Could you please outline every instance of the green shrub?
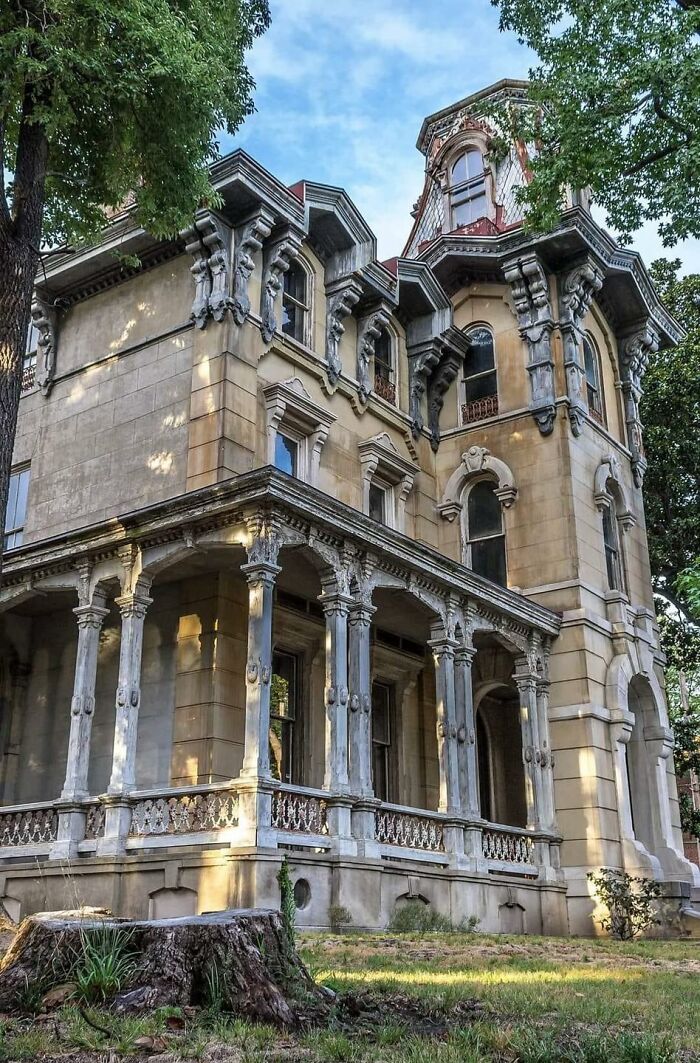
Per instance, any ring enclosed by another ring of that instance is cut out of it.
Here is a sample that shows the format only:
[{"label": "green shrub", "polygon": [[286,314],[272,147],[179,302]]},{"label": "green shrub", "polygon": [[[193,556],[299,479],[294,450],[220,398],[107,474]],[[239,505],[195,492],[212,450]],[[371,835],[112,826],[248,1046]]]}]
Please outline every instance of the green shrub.
[{"label": "green shrub", "polygon": [[393,932],[406,933],[448,933],[452,932],[465,933],[470,933],[475,930],[479,922],[477,917],[471,916],[456,925],[446,916],[441,915],[429,905],[419,900],[409,900],[408,902],[396,908],[387,929]]},{"label": "green shrub", "polygon": [[295,921],[296,907],[294,897],[294,887],[290,875],[288,858],[284,856],[277,876],[277,880],[280,890],[280,908],[284,929],[291,947],[295,947]]},{"label": "green shrub", "polygon": [[600,925],[614,937],[620,940],[630,940],[660,922],[656,915],[656,902],[661,895],[661,886],[652,879],[633,877],[623,870],[603,868],[599,873],[590,872],[587,877],[596,889],[596,895],[600,901],[608,910],[608,915],[599,919]]},{"label": "green shrub", "polygon": [[338,934],[353,924],[353,919],[351,914],[346,907],[339,905],[331,905],[328,910],[329,922],[331,930],[334,934]]},{"label": "green shrub", "polygon": [[76,985],[76,997],[88,1003],[103,1003],[117,993],[130,981],[137,969],[135,955],[131,947],[132,933],[124,928],[104,927],[95,930],[81,931],[79,948],[71,976]]}]

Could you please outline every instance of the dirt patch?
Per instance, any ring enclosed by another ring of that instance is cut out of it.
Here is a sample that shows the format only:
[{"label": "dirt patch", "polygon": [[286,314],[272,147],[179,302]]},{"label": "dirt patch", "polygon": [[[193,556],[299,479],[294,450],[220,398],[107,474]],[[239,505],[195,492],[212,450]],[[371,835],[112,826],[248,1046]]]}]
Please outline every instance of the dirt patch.
[{"label": "dirt patch", "polygon": [[388,1026],[400,1027],[408,1034],[420,1037],[438,1038],[447,1034],[450,1030],[491,1016],[490,1010],[480,1001],[475,999],[463,1000],[451,1008],[430,1007],[414,997],[398,993],[384,993],[378,994],[368,991],[348,992],[338,996],[334,1013],[334,1019],[340,1032],[372,1035],[377,1029]]}]

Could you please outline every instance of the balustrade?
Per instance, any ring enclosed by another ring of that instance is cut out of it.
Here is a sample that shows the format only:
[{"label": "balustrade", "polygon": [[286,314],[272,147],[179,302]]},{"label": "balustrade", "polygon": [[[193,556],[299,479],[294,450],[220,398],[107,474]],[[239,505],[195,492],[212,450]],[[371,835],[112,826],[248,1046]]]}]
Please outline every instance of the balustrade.
[{"label": "balustrade", "polygon": [[133,802],[129,837],[140,837],[152,835],[178,835],[225,830],[238,827],[239,795],[229,789],[202,789],[174,792],[142,798]]},{"label": "balustrade", "polygon": [[326,802],[318,796],[299,791],[276,789],[272,795],[272,827],[279,830],[320,835],[328,834],[327,811]]},{"label": "balustrade", "polygon": [[407,848],[433,852],[445,852],[445,842],[443,824],[443,820],[427,815],[383,806],[376,812],[375,823],[375,840],[381,844],[391,845]]},{"label": "balustrade", "polygon": [[483,855],[485,859],[502,863],[522,864],[533,865],[535,852],[535,840],[527,834],[512,830],[485,827],[482,834],[482,841]]},{"label": "balustrade", "polygon": [[58,827],[58,813],[56,808],[41,806],[30,806],[22,808],[6,809],[0,814],[0,847],[9,847],[48,844],[56,840]]},{"label": "balustrade", "polygon": [[498,414],[499,410],[498,395],[494,395],[470,402],[463,403],[461,408],[462,416],[462,424],[466,424],[476,422]]}]

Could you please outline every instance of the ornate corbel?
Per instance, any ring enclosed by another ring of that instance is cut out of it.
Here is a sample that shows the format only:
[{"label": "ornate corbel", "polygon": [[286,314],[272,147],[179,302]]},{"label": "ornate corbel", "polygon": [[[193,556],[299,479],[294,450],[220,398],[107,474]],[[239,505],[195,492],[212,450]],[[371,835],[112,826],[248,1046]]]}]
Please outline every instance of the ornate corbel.
[{"label": "ornate corbel", "polygon": [[57,346],[57,315],[55,305],[36,288],[33,293],[31,312],[32,323],[38,334],[35,379],[45,397],[49,395],[55,374]]},{"label": "ornate corbel", "polygon": [[588,404],[585,394],[585,369],[581,362],[581,353],[583,337],[581,325],[595,295],[602,287],[604,277],[602,272],[590,257],[584,262],[578,265],[560,280],[560,330],[562,335],[570,421],[574,436],[580,436],[588,409]]},{"label": "ornate corbel", "polygon": [[387,308],[380,306],[359,320],[357,328],[357,360],[356,373],[358,384],[358,392],[361,404],[366,405],[373,388],[370,369],[375,353],[375,344],[388,323],[390,315]]},{"label": "ornate corbel", "polygon": [[326,333],[326,359],[328,366],[328,375],[331,386],[336,384],[341,374],[342,364],[339,349],[340,340],[345,331],[343,320],[351,314],[354,307],[358,302],[363,291],[358,280],[353,277],[348,277],[326,288],[327,300]]},{"label": "ornate corbel", "polygon": [[438,449],[441,437],[439,423],[440,416],[444,403],[444,397],[451,384],[456,378],[469,350],[469,340],[462,331],[450,326],[442,336],[444,344],[439,362],[431,374],[428,385],[428,412],[431,446],[434,451]]},{"label": "ornate corbel", "polygon": [[254,257],[261,249],[265,240],[269,237],[274,223],[274,215],[263,206],[237,230],[235,238],[234,271],[232,310],[234,321],[241,326],[248,316],[251,306],[248,291],[249,281],[255,265]]},{"label": "ornate corbel", "polygon": [[411,420],[411,433],[413,438],[417,440],[423,430],[424,424],[422,409],[422,400],[426,392],[428,379],[432,371],[439,363],[443,345],[440,337],[433,337],[428,340],[411,346],[407,351],[409,368],[409,412]]},{"label": "ornate corbel", "polygon": [[633,332],[620,340],[620,369],[628,444],[631,454],[632,473],[635,485],[641,489],[647,464],[643,445],[642,424],[639,412],[639,404],[643,394],[642,379],[648,364],[649,357],[659,349],[659,337],[648,319]]},{"label": "ornate corbel", "polygon": [[289,229],[282,235],[272,240],[265,250],[265,258],[261,299],[261,333],[265,344],[270,343],[277,328],[275,309],[276,299],[282,288],[284,275],[298,256],[301,245],[301,235]]},{"label": "ornate corbel", "polygon": [[203,243],[208,254],[208,266],[211,282],[208,298],[208,311],[217,322],[223,321],[227,309],[232,308],[233,303],[230,290],[231,231],[225,222],[213,214],[207,214],[199,224]]},{"label": "ornate corbel", "polygon": [[510,260],[503,265],[504,278],[510,287],[513,306],[522,338],[526,340],[528,347],[528,372],[530,376],[531,396],[530,409],[541,433],[546,436],[552,432],[556,415],[554,369],[551,347],[551,335],[554,327],[547,276],[537,254],[533,252],[525,256]]},{"label": "ornate corbel", "polygon": [[180,235],[185,239],[185,251],[194,259],[190,271],[194,279],[195,291],[190,317],[196,328],[202,329],[206,328],[211,287],[211,278],[208,266],[206,249],[203,243],[196,218],[192,227],[182,231]]}]

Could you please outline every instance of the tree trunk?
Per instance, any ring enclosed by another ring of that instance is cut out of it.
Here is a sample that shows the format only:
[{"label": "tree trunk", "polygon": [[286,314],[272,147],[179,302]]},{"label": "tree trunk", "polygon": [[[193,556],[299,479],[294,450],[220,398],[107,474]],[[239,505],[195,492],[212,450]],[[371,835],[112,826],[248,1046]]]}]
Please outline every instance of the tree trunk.
[{"label": "tree trunk", "polygon": [[71,981],[85,956],[85,942],[90,938],[98,949],[103,947],[105,929],[110,927],[132,960],[125,983],[107,1004],[118,1010],[212,1004],[212,996],[224,1012],[282,1027],[296,1027],[307,1017],[320,1017],[327,1007],[325,993],[314,983],[285,934],[280,912],[267,910],[232,910],[202,916],[135,922],[111,918],[81,918],[79,913],[54,913],[30,916],[23,921],[12,945],[0,965],[0,1012],[18,1010],[33,990],[43,995],[53,986]]}]

